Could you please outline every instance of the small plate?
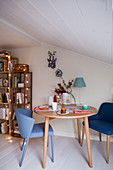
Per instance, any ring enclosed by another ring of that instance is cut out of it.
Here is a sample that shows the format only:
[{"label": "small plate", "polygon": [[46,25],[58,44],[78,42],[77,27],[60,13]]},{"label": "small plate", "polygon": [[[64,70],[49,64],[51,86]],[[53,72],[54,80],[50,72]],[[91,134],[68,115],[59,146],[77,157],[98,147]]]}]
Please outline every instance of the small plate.
[{"label": "small plate", "polygon": [[61,111],[57,111],[57,114],[61,115],[65,115],[69,114],[69,111],[66,111],[66,113],[61,113]]},{"label": "small plate", "polygon": [[50,107],[46,105],[42,105],[38,107],[40,108],[38,109],[45,110],[46,110]]}]

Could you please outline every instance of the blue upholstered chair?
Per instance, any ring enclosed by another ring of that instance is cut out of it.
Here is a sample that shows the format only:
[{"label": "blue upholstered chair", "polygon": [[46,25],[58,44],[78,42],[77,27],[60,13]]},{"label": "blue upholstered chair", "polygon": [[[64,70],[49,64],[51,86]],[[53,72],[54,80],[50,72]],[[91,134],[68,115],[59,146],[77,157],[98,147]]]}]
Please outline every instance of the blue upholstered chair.
[{"label": "blue upholstered chair", "polygon": [[[22,150],[23,150],[22,158],[21,159],[20,166],[22,166],[23,161],[27,147],[29,140],[29,138],[31,138],[44,137],[44,133],[45,123],[34,124],[35,120],[35,119],[32,118],[32,115],[33,111],[20,108],[19,108],[15,110],[17,120],[19,128],[19,129],[21,136],[22,137],[24,138],[23,143],[21,149]],[[48,136],[51,136],[51,140],[52,154],[52,162],[54,162],[54,137],[53,130],[50,124],[49,127]],[[26,141],[25,147],[24,147],[25,139]],[[24,151],[23,149],[24,148]]]},{"label": "blue upholstered chair", "polygon": [[[99,137],[101,142],[101,133],[105,134],[106,136],[107,134],[107,163],[109,163],[109,157],[110,141],[110,135],[112,135],[113,133],[113,103],[103,103],[100,107],[98,113],[95,115],[89,117],[88,120],[89,124],[89,128],[93,129],[94,130],[99,132]],[[84,136],[85,126],[84,128],[84,123],[83,121],[83,127],[82,140],[81,147],[83,144]]]}]

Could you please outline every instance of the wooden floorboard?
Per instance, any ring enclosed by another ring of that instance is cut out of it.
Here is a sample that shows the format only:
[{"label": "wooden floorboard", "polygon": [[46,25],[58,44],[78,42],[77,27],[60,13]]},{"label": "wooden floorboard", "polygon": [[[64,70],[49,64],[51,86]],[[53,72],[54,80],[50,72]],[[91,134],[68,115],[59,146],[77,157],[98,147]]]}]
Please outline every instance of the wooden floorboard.
[{"label": "wooden floorboard", "polygon": [[[94,140],[91,141],[92,157],[93,164],[93,168],[90,168],[88,162],[87,145],[85,139],[84,142],[83,147],[80,146],[77,139],[65,137],[55,136],[54,144],[55,154],[55,161],[56,162],[52,163],[51,158],[51,142],[47,150],[47,157],[46,168],[45,170],[95,170],[113,170],[113,142],[110,143],[110,159],[109,164],[106,163],[106,159],[107,155],[106,150],[106,142],[101,142]],[[22,153],[20,150],[20,146],[22,142],[22,138],[14,137],[11,138],[13,139],[8,139],[8,135],[4,135],[0,134],[0,170],[42,170],[43,148],[43,138],[30,139],[23,164],[23,166],[19,168],[19,164],[21,157]]]}]

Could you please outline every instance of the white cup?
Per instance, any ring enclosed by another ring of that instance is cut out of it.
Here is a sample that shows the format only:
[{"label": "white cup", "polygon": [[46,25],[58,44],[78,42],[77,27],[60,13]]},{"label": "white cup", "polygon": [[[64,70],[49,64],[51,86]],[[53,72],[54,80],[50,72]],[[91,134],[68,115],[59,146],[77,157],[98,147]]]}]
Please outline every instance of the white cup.
[{"label": "white cup", "polygon": [[52,107],[53,111],[56,111],[57,109],[57,102],[52,102]]}]

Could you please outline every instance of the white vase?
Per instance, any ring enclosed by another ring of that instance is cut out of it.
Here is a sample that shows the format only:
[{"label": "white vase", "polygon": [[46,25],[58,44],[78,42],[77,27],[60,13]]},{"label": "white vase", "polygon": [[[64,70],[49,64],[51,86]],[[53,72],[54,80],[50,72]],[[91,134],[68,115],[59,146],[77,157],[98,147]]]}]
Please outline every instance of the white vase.
[{"label": "white vase", "polygon": [[71,102],[71,98],[70,94],[66,93],[63,93],[62,96],[62,100],[63,104],[70,104]]}]

